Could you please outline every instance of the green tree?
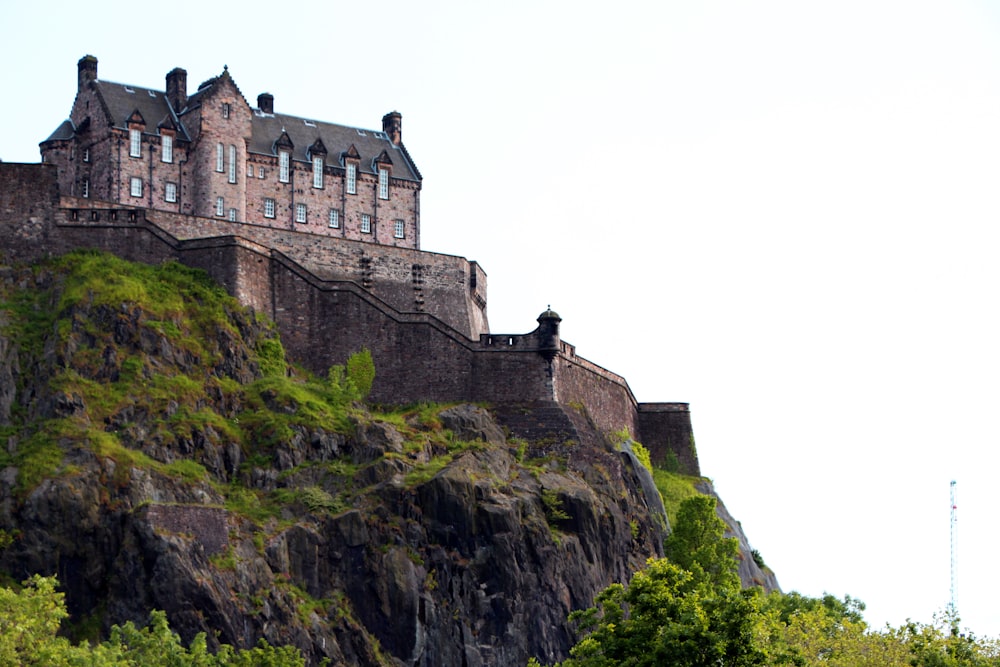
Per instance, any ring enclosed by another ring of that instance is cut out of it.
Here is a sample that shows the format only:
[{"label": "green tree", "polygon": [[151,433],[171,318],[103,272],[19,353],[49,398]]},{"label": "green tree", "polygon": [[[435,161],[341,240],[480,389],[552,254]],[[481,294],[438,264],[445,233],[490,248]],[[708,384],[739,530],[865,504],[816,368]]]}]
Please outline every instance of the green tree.
[{"label": "green tree", "polygon": [[682,568],[692,573],[695,582],[713,589],[725,589],[739,586],[738,567],[738,541],[734,538],[724,538],[726,525],[716,514],[716,497],[697,495],[684,500],[679,507],[674,529],[664,542],[665,557]]}]

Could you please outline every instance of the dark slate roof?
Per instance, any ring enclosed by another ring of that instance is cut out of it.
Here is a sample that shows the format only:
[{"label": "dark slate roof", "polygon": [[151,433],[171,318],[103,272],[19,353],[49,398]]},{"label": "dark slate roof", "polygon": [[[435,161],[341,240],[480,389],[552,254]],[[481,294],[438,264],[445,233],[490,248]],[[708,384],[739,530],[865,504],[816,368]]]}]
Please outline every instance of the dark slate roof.
[{"label": "dark slate roof", "polygon": [[[146,123],[146,132],[154,134],[165,117],[177,118],[170,106],[164,92],[141,87],[99,80],[94,82],[97,87],[98,92],[110,114],[113,126],[126,130],[128,119],[137,109]],[[190,136],[181,122],[176,123],[179,139],[190,140]]]},{"label": "dark slate roof", "polygon": [[59,126],[42,144],[50,141],[69,140],[74,139],[75,131],[73,123],[67,119],[62,122]]},{"label": "dark slate roof", "polygon": [[268,114],[253,108],[252,137],[247,148],[250,152],[268,155],[277,155],[276,144],[284,132],[293,144],[292,155],[295,160],[310,161],[309,149],[319,140],[327,151],[326,163],[342,164],[341,155],[354,146],[360,156],[360,171],[367,173],[376,173],[374,162],[384,150],[392,164],[392,177],[415,181],[422,180],[419,172],[402,147],[394,145],[386,133],[376,130],[356,128],[282,114]]}]

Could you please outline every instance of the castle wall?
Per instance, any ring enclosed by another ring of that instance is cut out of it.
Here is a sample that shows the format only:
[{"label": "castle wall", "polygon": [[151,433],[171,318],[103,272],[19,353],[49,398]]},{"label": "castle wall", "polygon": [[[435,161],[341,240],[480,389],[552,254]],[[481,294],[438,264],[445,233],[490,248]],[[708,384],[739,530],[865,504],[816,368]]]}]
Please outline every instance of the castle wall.
[{"label": "castle wall", "polygon": [[599,430],[606,433],[626,429],[634,437],[641,440],[636,413],[636,402],[624,378],[575,355],[575,348],[562,342],[562,353],[553,360],[557,366],[556,375],[556,400],[564,404],[582,404]]},{"label": "castle wall", "polygon": [[640,441],[649,449],[652,462],[658,465],[666,463],[671,453],[676,458],[679,471],[687,475],[700,476],[700,468],[695,444],[688,403],[640,403],[638,407]]}]

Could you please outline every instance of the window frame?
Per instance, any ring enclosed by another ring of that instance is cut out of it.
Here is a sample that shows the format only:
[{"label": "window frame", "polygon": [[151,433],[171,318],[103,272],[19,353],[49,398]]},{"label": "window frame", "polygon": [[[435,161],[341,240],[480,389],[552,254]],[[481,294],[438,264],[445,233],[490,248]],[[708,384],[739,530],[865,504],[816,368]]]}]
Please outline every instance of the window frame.
[{"label": "window frame", "polygon": [[380,167],[378,171],[378,186],[379,198],[383,200],[389,200],[389,173],[388,169],[382,168]]},{"label": "window frame", "polygon": [[276,203],[275,199],[271,198],[264,198],[264,217],[270,219],[274,219],[276,211]]},{"label": "window frame", "polygon": [[143,195],[143,179],[140,177],[131,176],[130,179],[130,196],[132,197],[141,198]]},{"label": "window frame", "polygon": [[372,224],[371,215],[363,212],[361,215],[360,232],[368,234],[372,233]]},{"label": "window frame", "polygon": [[170,135],[163,135],[161,138],[161,161],[164,163],[173,163],[173,137]]},{"label": "window frame", "polygon": [[224,159],[225,146],[221,143],[217,143],[216,152],[216,167],[215,171],[222,174],[225,170]]},{"label": "window frame", "polygon": [[279,151],[279,172],[278,177],[280,182],[285,183],[290,183],[290,153],[287,151]]},{"label": "window frame", "polygon": [[313,172],[313,188],[320,189],[324,189],[324,160],[322,156],[314,156],[312,160]]},{"label": "window frame", "polygon": [[399,239],[405,239],[405,221],[401,219],[394,220],[394,238]]},{"label": "window frame", "polygon": [[164,201],[170,203],[177,203],[177,184],[173,182],[166,182],[164,190]]},{"label": "window frame", "polygon": [[228,221],[232,222],[236,222],[238,213],[236,208],[228,208]]},{"label": "window frame", "polygon": [[81,185],[81,196],[84,198],[89,198],[89,192],[90,182],[89,178],[83,178]]},{"label": "window frame", "polygon": [[236,146],[231,144],[228,149],[228,155],[229,159],[228,168],[228,182],[235,184],[237,181],[236,158],[237,153],[236,150]]},{"label": "window frame", "polygon": [[340,218],[338,209],[330,208],[328,215],[328,224],[330,228],[336,229],[340,229]]},{"label": "window frame", "polygon": [[357,165],[351,161],[346,164],[345,181],[345,189],[347,194],[357,194]]},{"label": "window frame", "polygon": [[225,214],[225,204],[224,197],[218,196],[216,199],[215,216],[219,217],[223,217]]},{"label": "window frame", "polygon": [[129,156],[133,158],[142,158],[141,147],[141,130],[132,128],[129,131]]},{"label": "window frame", "polygon": [[295,210],[295,222],[301,224],[308,224],[308,213],[306,204],[302,203],[296,203]]}]

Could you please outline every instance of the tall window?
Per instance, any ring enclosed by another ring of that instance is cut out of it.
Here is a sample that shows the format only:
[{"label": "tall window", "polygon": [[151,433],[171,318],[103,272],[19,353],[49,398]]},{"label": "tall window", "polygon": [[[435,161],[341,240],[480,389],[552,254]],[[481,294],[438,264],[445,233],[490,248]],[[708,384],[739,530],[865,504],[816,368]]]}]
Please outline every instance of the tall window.
[{"label": "tall window", "polygon": [[217,197],[216,202],[216,216],[223,216],[225,213],[225,206],[223,197]]},{"label": "tall window", "polygon": [[265,177],[265,170],[262,166],[258,168],[258,178],[260,179],[264,179]]},{"label": "tall window", "polygon": [[300,203],[296,204],[295,215],[295,221],[298,223],[307,223],[307,209],[305,204]]},{"label": "tall window", "polygon": [[220,173],[224,171],[224,147],[222,143],[218,143],[216,151],[216,171]]},{"label": "tall window", "polygon": [[230,103],[222,103],[222,117],[226,119],[230,117],[231,106]]},{"label": "tall window", "polygon": [[264,201],[264,214],[265,218],[275,218],[275,200],[267,197]]},{"label": "tall window", "polygon": [[172,163],[173,159],[172,152],[173,154],[173,137],[165,134],[162,138],[162,147],[161,160],[165,163]]},{"label": "tall window", "polygon": [[177,201],[177,187],[176,183],[170,182],[165,184],[164,197],[165,201],[168,202],[173,203]]},{"label": "tall window", "polygon": [[90,162],[90,157],[89,148],[85,148],[83,152],[83,162],[87,163]]},{"label": "tall window", "polygon": [[329,214],[329,227],[334,228],[340,228],[339,211],[335,209],[330,209]]},{"label": "tall window", "polygon": [[229,183],[236,183],[236,147],[230,144],[229,149],[228,178]]},{"label": "tall window", "polygon": [[379,198],[385,200],[389,199],[389,174],[388,169],[380,168],[378,173],[379,183]]},{"label": "tall window", "polygon": [[347,163],[346,168],[346,190],[348,194],[356,194],[356,164],[352,163]]},{"label": "tall window", "polygon": [[289,182],[289,168],[290,156],[287,151],[281,151],[279,154],[279,181],[286,183]]},{"label": "tall window", "polygon": [[141,197],[143,189],[143,182],[141,178],[137,177],[131,177],[130,182],[130,195],[134,197]]},{"label": "tall window", "polygon": [[313,187],[322,189],[324,187],[323,174],[323,169],[324,163],[323,158],[321,156],[313,158]]},{"label": "tall window", "polygon": [[235,208],[230,208],[228,214],[228,220],[233,222],[237,221],[237,209]]},{"label": "tall window", "polygon": [[141,157],[141,131],[137,129],[131,129],[129,132],[130,137],[129,152],[130,157]]},{"label": "tall window", "polygon": [[362,214],[361,219],[361,233],[371,233],[371,216],[368,214]]},{"label": "tall window", "polygon": [[81,186],[81,194],[83,198],[89,198],[89,179],[83,179]]},{"label": "tall window", "polygon": [[399,239],[405,238],[405,225],[403,220],[395,220],[394,225],[394,237]]}]

